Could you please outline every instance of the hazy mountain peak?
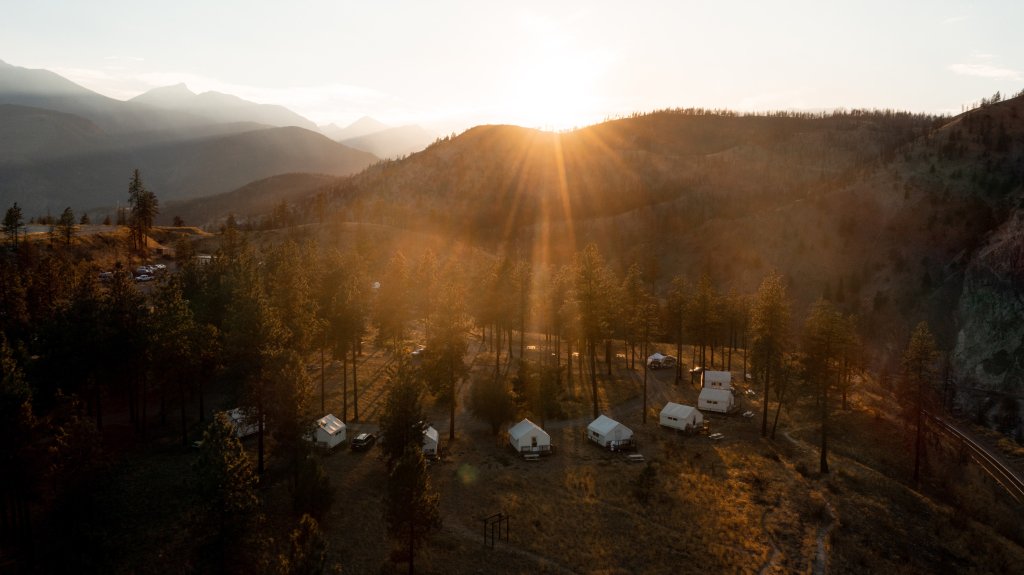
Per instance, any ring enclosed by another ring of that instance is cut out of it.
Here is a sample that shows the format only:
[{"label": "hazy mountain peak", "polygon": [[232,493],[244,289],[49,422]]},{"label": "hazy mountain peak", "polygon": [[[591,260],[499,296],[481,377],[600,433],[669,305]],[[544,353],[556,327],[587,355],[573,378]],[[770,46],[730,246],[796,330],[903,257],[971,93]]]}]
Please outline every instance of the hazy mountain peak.
[{"label": "hazy mountain peak", "polygon": [[173,85],[155,88],[137,96],[130,101],[141,102],[149,104],[173,104],[189,100],[197,96],[189,89],[185,83],[179,83]]},{"label": "hazy mountain peak", "polygon": [[320,131],[335,141],[339,141],[357,138],[380,132],[391,128],[392,127],[368,116],[364,116],[347,126],[342,128],[333,123],[326,126],[321,126]]}]

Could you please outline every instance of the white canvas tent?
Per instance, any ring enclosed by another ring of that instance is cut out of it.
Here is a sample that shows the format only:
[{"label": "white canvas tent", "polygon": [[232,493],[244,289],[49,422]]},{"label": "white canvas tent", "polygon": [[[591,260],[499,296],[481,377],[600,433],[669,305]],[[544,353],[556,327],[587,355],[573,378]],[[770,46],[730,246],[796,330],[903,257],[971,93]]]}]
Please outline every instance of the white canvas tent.
[{"label": "white canvas tent", "polygon": [[707,370],[702,373],[701,379],[702,387],[707,388],[713,388],[730,390],[732,389],[731,380],[731,372],[725,371],[707,371]]},{"label": "white canvas tent", "polygon": [[549,452],[551,448],[551,444],[550,435],[541,428],[528,419],[525,419],[510,428],[508,432],[510,445],[520,453],[542,453]]},{"label": "white canvas tent", "polygon": [[618,422],[604,415],[601,415],[587,426],[587,438],[612,451],[631,448],[633,445],[633,432],[629,428]]},{"label": "white canvas tent", "polygon": [[341,444],[346,440],[347,430],[346,424],[331,413],[317,420],[313,436],[314,442],[318,445],[331,449]]},{"label": "white canvas tent", "polygon": [[674,356],[661,354],[661,353],[656,352],[647,358],[647,366],[651,369],[668,368],[675,367],[677,360]]},{"label": "white canvas tent", "polygon": [[250,414],[250,410],[241,408],[235,408],[228,411],[227,414],[234,428],[234,433],[237,438],[243,438],[257,433],[259,430],[258,422],[254,414]]},{"label": "white canvas tent", "polygon": [[670,402],[665,405],[660,414],[659,422],[661,426],[677,429],[683,431],[692,431],[700,428],[703,424],[703,416],[698,409],[691,406]]},{"label": "white canvas tent", "polygon": [[734,398],[731,390],[711,387],[706,387],[701,390],[698,400],[698,407],[700,410],[726,413],[731,410],[734,404]]},{"label": "white canvas tent", "polygon": [[438,431],[430,425],[423,433],[422,451],[424,455],[430,457],[438,455],[439,436]]}]

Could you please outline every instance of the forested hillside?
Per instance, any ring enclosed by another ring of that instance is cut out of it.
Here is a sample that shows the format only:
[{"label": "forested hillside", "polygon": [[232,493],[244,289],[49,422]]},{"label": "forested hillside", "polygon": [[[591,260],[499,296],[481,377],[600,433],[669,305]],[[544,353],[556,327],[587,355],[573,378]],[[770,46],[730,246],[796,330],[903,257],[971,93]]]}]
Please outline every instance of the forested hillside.
[{"label": "forested hillside", "polygon": [[[753,116],[702,110],[665,111],[614,121],[558,135],[508,126],[480,126],[398,162],[386,162],[326,189],[336,220],[375,223],[459,238],[494,251],[515,251],[541,264],[564,262],[589,242],[598,245],[620,271],[637,261],[655,286],[682,272],[693,279],[706,272],[721,288],[750,291],[772,269],[783,272],[802,310],[823,294],[862,316],[862,332],[872,335],[878,368],[896,369],[894,351],[918,318],[935,325],[942,348],[951,352],[962,337],[955,365],[961,381],[983,379],[1006,392],[1014,388],[1024,362],[1015,339],[969,343],[979,336],[977,313],[1015,316],[1003,307],[1015,305],[1009,286],[993,296],[998,300],[980,308],[969,304],[960,293],[984,267],[977,259],[1014,251],[1011,229],[1024,187],[1024,103],[1020,97],[1004,100],[997,96],[955,119],[893,112],[840,112],[822,115],[785,114]],[[957,400],[984,421],[996,402],[964,393]],[[984,371],[998,355],[996,374]]]}]

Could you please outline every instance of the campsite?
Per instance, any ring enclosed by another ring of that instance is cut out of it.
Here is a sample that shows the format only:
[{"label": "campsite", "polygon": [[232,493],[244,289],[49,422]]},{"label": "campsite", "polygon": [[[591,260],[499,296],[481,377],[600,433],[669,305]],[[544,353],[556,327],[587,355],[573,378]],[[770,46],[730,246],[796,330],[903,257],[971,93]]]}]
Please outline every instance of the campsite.
[{"label": "campsite", "polygon": [[[668,559],[658,548],[675,549],[674,553],[697,554],[702,543],[684,541],[677,532],[653,527],[661,513],[656,506],[639,504],[633,486],[644,465],[629,464],[628,451],[610,451],[587,437],[589,418],[585,382],[577,382],[568,394],[569,419],[548,420],[542,428],[530,419],[508,423],[497,437],[467,410],[457,415],[457,441],[448,443],[444,409],[427,398],[428,414],[440,436],[442,456],[430,466],[430,480],[440,494],[444,524],[416,561],[427,573],[491,571],[496,564],[506,573],[589,572],[594,565],[593,550],[601,549],[602,562],[629,573],[658,573]],[[647,425],[642,424],[640,372],[616,365],[604,385],[606,412],[632,431],[639,450],[667,481],[652,493],[652,501],[673,501],[672,508],[705,505],[701,500],[710,497],[727,506],[734,488],[745,494],[750,488],[729,469],[752,455],[729,452],[743,443],[758,444],[758,425],[740,417],[718,417],[711,425],[729,437],[717,444],[700,435],[684,436],[665,432],[658,424],[658,410],[672,398],[695,404],[698,392],[694,387],[677,388],[671,370],[663,370],[649,382],[650,412]],[[345,526],[330,543],[342,550],[341,563],[369,569],[387,558],[376,544],[386,528],[375,506],[385,472],[378,459],[344,453],[323,459],[326,471],[344,485],[345,505],[336,505],[325,521]],[[730,533],[722,541],[705,540],[719,550],[723,564],[749,555],[763,562],[772,552],[770,546],[759,547],[743,541],[757,535]],[[511,544],[483,549],[480,518],[500,511],[511,516]],[[545,434],[556,449],[536,462],[524,460],[514,442],[530,451],[535,436],[539,451],[545,446]],[[614,534],[619,529],[633,529],[651,542],[642,549]],[[350,435],[379,429],[374,421],[350,423]],[[701,516],[712,525],[727,520],[711,511]],[[689,478],[684,484],[666,478],[676,475]],[[810,548],[793,548],[794,554],[808,552]],[[756,525],[755,515],[741,520]],[[808,538],[813,534],[812,526],[806,525]],[[752,504],[748,513],[758,513]]]}]

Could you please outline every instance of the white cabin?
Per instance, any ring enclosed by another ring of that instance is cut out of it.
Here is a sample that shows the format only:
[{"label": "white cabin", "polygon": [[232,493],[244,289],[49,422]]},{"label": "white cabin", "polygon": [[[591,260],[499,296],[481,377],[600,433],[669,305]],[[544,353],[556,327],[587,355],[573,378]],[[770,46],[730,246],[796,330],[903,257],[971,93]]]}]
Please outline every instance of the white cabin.
[{"label": "white cabin", "polygon": [[708,371],[706,370],[702,372],[701,379],[702,388],[712,388],[730,390],[732,389],[731,379],[731,372],[725,371]]},{"label": "white cabin", "polygon": [[347,428],[345,423],[332,414],[329,414],[316,421],[316,427],[313,433],[313,439],[316,445],[324,447],[328,449],[333,449],[345,441],[347,436]]},{"label": "white cabin", "polygon": [[524,419],[510,428],[508,432],[510,445],[517,451],[521,453],[546,453],[551,451],[551,442],[550,435],[541,428],[528,419]]},{"label": "white cabin", "polygon": [[701,390],[698,400],[698,409],[705,411],[709,411],[721,413],[727,413],[733,408],[735,401],[731,390],[711,387],[706,387]]},{"label": "white cabin", "polygon": [[434,457],[438,455],[439,437],[438,431],[430,425],[423,433],[422,451],[425,456]]},{"label": "white cabin", "polygon": [[633,439],[633,432],[626,426],[604,415],[601,415],[587,426],[587,438],[604,447],[613,451],[632,448],[634,444]]},{"label": "white cabin", "polygon": [[695,431],[703,426],[703,416],[698,409],[691,406],[670,402],[665,405],[660,413],[659,422],[661,426],[667,427],[683,431]]}]

